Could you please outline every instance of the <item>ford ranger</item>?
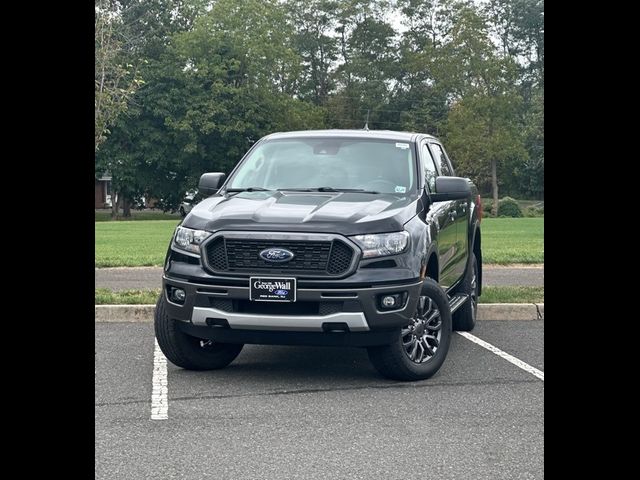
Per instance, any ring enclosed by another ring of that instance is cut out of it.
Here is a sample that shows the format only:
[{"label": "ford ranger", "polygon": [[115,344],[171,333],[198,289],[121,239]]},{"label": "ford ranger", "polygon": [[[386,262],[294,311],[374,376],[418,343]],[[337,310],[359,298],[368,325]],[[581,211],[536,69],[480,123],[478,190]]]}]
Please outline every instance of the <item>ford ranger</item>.
[{"label": "ford ranger", "polygon": [[474,327],[482,281],[481,225],[482,209],[477,189],[469,179],[457,177],[441,141],[428,134],[387,131],[349,130],[320,130],[269,134],[255,143],[230,173],[203,173],[197,189],[205,197],[183,220],[172,237],[164,265],[163,288],[155,313],[155,332],[159,346],[168,359],[181,368],[199,370],[224,368],[238,356],[244,344],[356,346],[366,348],[373,366],[385,377],[406,381],[426,379],[437,373],[446,358],[453,330],[470,330]]}]

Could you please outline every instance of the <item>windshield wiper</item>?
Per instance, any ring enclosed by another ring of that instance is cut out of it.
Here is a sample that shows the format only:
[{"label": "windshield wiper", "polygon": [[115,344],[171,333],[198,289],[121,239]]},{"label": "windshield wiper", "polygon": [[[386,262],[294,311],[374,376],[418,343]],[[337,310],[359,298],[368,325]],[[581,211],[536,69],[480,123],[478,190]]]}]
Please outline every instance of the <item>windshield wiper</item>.
[{"label": "windshield wiper", "polygon": [[280,188],[276,191],[283,191],[306,192],[315,192],[313,191],[322,192],[352,192],[363,193],[378,194],[381,192],[373,191],[369,191],[362,189],[337,188],[330,187],[319,187],[315,188]]},{"label": "windshield wiper", "polygon": [[375,191],[370,191],[362,189],[339,188],[327,187],[320,187],[313,189],[320,192],[350,192],[365,193],[378,194],[381,192]]},{"label": "windshield wiper", "polygon": [[230,188],[226,190],[227,193],[232,192],[243,192],[247,191],[248,192],[265,191],[269,191],[271,190],[260,187],[249,187],[247,188]]}]

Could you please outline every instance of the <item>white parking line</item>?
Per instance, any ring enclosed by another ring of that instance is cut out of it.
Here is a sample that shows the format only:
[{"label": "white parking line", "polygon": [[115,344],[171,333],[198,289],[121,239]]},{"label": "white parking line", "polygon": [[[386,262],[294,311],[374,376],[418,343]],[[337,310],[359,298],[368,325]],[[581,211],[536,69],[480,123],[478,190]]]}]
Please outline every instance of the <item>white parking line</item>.
[{"label": "white parking line", "polygon": [[544,382],[544,372],[524,362],[481,339],[467,332],[460,332],[459,330],[458,334],[494,353],[520,368],[535,376]]},{"label": "white parking line", "polygon": [[160,348],[157,341],[155,339],[154,360],[154,366],[153,370],[152,387],[151,420],[164,420],[168,419],[168,392],[167,369],[167,360]]}]

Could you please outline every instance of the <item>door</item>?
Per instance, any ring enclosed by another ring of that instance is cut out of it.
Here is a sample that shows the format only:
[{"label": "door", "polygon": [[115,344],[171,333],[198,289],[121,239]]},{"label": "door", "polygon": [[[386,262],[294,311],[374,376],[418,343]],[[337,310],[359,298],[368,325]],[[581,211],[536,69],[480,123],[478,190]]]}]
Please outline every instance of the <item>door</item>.
[{"label": "door", "polygon": [[[468,251],[468,229],[469,199],[457,200],[452,202],[452,216],[455,227],[456,236],[453,256],[449,281],[451,285],[463,277],[466,268]],[[441,175],[450,176],[456,176],[451,164],[442,145],[434,142],[430,144],[436,163],[439,168]]]},{"label": "door", "polygon": [[[439,283],[445,288],[451,286],[456,279],[455,265],[456,259],[456,201],[433,202],[430,211],[431,216],[437,223],[439,231],[438,236],[438,261],[440,269],[440,274]],[[423,158],[423,165],[425,176],[425,187],[430,193],[435,193],[435,180],[441,173],[426,143],[422,143],[421,154]]]}]

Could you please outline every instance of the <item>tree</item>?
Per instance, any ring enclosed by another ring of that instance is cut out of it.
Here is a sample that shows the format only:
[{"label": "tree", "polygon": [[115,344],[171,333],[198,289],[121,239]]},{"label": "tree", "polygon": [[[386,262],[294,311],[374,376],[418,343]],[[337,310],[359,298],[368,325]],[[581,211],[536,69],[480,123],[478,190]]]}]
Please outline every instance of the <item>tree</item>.
[{"label": "tree", "polygon": [[[499,191],[528,196],[542,196],[544,163],[543,104],[544,14],[542,0],[488,0],[481,2],[453,0],[263,0],[101,0],[109,11],[118,53],[103,57],[123,69],[106,78],[129,82],[135,74],[146,81],[126,96],[125,108],[109,122],[109,134],[99,150],[96,136],[96,170],[112,172],[113,188],[128,206],[143,195],[156,197],[164,209],[176,208],[186,190],[194,189],[202,172],[215,170],[228,171],[257,139],[273,131],[315,128],[362,128],[369,112],[369,128],[422,131],[442,137],[461,175],[471,176],[497,198]],[[403,31],[395,31],[388,18],[402,15]],[[96,88],[96,105],[110,105]]]},{"label": "tree", "polygon": [[391,87],[397,66],[397,46],[394,41],[396,32],[384,17],[389,7],[389,1],[372,2],[367,0],[349,0],[340,3],[336,11],[335,32],[338,36],[340,50],[339,63],[335,70],[334,77],[337,90],[327,103],[328,111],[327,122],[329,127],[340,128],[362,128],[369,111],[369,128],[383,128],[387,120],[384,115],[389,106]]},{"label": "tree", "polygon": [[544,90],[540,87],[534,91],[530,104],[525,113],[524,138],[525,146],[528,153],[528,159],[521,167],[514,169],[514,175],[520,182],[522,194],[530,198],[542,198],[544,194]]},{"label": "tree", "polygon": [[99,147],[105,140],[110,128],[121,113],[125,111],[130,98],[142,81],[137,75],[132,65],[126,62],[122,55],[124,42],[122,36],[123,29],[121,16],[114,3],[107,0],[96,0],[95,9],[95,151],[98,151]]},{"label": "tree", "polygon": [[481,187],[490,181],[493,200],[492,215],[497,217],[497,210],[499,194],[498,169],[500,164],[515,158],[526,159],[528,154],[523,145],[519,126],[513,120],[514,113],[518,111],[519,97],[515,95],[505,95],[493,96],[480,95],[466,97],[451,108],[446,127],[446,145],[450,153],[465,176],[472,176]]},{"label": "tree", "polygon": [[301,99],[310,101],[317,105],[324,105],[335,86],[334,73],[339,50],[338,38],[333,34],[336,27],[336,10],[338,6],[338,2],[334,0],[292,0],[284,4],[295,30],[293,34],[293,47],[300,57],[302,67],[296,89],[298,95]]},{"label": "tree", "polygon": [[[128,94],[129,108],[113,120],[110,138],[96,155],[96,171],[107,171],[111,174],[113,197],[118,199],[113,202],[112,217],[117,216],[119,204],[123,204],[124,216],[130,216],[130,207],[143,195],[149,195],[153,184],[158,177],[150,162],[158,148],[164,147],[166,155],[175,147],[155,129],[159,122],[158,116],[153,114],[154,93],[163,89],[162,82],[171,66],[167,67],[163,64],[172,36],[183,29],[191,28],[193,22],[205,9],[207,2],[203,0],[110,0],[109,7],[117,19],[118,33],[120,39],[118,58],[137,73],[138,77],[145,78],[147,83],[137,80],[139,87],[133,95]],[[155,150],[148,147],[151,143],[158,145]]]},{"label": "tree", "polygon": [[510,56],[521,68],[522,85],[529,88],[542,83],[544,74],[544,0],[489,0],[485,7],[492,31],[498,39],[498,45],[504,56]]},{"label": "tree", "polygon": [[527,158],[527,152],[523,144],[521,111],[522,99],[516,90],[517,69],[512,59],[496,52],[489,38],[487,22],[476,9],[468,6],[463,6],[453,11],[454,19],[450,35],[442,45],[435,73],[436,80],[445,85],[452,105],[447,119],[445,131],[448,148],[465,174],[474,176],[481,184],[488,176],[491,180],[491,189],[493,198],[492,215],[497,216],[499,189],[498,173],[500,164],[516,157],[520,162]]},{"label": "tree", "polygon": [[452,27],[451,6],[449,1],[400,0],[398,4],[403,22],[407,27],[400,38],[398,50],[398,66],[396,71],[395,84],[391,105],[398,114],[396,120],[403,130],[420,131],[439,136],[449,110],[448,93],[443,82],[436,75],[441,47]]},{"label": "tree", "polygon": [[294,98],[300,70],[300,58],[292,48],[293,29],[280,2],[218,0],[210,11],[201,14],[184,30],[176,31],[167,38],[163,50],[154,45],[153,56],[143,68],[147,84],[136,93],[134,106],[116,127],[100,158],[118,180],[118,189],[129,195],[151,195],[159,199],[162,209],[176,208],[186,191],[194,188],[200,175],[206,171],[229,171],[252,143],[271,131],[322,127],[323,114],[321,108]]}]

